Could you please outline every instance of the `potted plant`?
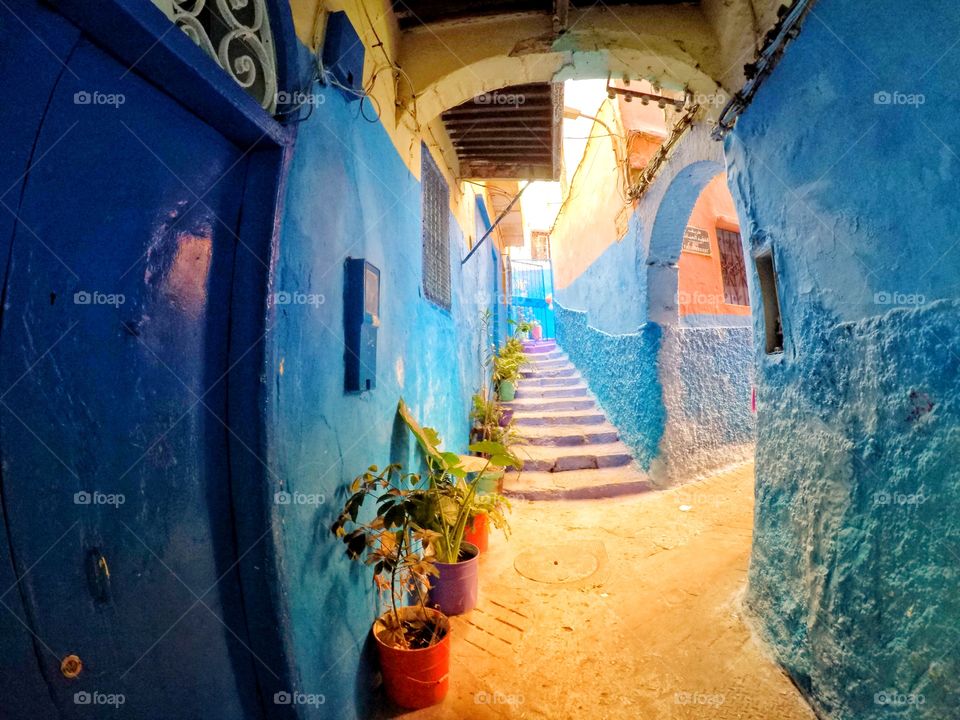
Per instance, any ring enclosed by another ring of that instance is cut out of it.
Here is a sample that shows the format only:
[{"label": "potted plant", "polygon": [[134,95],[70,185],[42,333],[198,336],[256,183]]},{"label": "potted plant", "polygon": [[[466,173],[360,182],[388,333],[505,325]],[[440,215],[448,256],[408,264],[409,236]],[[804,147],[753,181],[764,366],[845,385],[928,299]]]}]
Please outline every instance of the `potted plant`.
[{"label": "potted plant", "polygon": [[464,536],[464,541],[476,546],[482,553],[487,551],[489,544],[490,525],[500,530],[507,536],[509,535],[509,526],[505,513],[510,510],[510,505],[508,500],[494,489],[485,491],[478,490],[471,515],[467,524]]},{"label": "potted plant", "polygon": [[430,603],[448,615],[460,614],[473,608],[477,601],[479,548],[463,540],[467,523],[477,511],[478,491],[482,484],[503,475],[503,468],[510,466],[521,468],[521,463],[503,444],[487,441],[470,444],[469,450],[486,455],[481,469],[470,472],[459,455],[440,449],[441,439],[436,430],[419,424],[401,399],[399,410],[400,415],[416,438],[425,455],[428,467],[429,491],[433,493],[437,502],[427,510],[433,515],[419,518],[421,526],[434,531],[430,545],[438,575],[429,588]]},{"label": "potted plant", "polygon": [[[435,499],[429,488],[421,487],[421,479],[417,474],[403,473],[400,465],[392,464],[381,470],[372,465],[352,482],[350,495],[331,529],[346,545],[348,556],[372,568],[374,582],[381,595],[390,594],[389,608],[373,622],[372,632],[378,650],[386,692],[391,700],[404,708],[415,709],[439,703],[447,693],[449,685],[450,623],[442,612],[427,606],[425,590],[438,572],[428,551],[437,534],[418,523],[417,518],[427,514]],[[357,521],[360,511],[368,497],[376,501],[376,514],[367,524]],[[412,595],[416,600],[414,605],[401,604]]]},{"label": "potted plant", "polygon": [[476,393],[472,399],[471,419],[473,423],[472,428],[472,439],[476,441],[489,441],[498,442],[506,446],[512,445],[514,441],[514,434],[512,420],[514,409],[500,405],[496,400],[484,398],[480,393]]},{"label": "potted plant", "polygon": [[499,399],[504,402],[511,402],[515,396],[516,386],[520,376],[520,372],[527,359],[520,339],[515,335],[508,339],[493,358],[493,380],[497,389]]}]

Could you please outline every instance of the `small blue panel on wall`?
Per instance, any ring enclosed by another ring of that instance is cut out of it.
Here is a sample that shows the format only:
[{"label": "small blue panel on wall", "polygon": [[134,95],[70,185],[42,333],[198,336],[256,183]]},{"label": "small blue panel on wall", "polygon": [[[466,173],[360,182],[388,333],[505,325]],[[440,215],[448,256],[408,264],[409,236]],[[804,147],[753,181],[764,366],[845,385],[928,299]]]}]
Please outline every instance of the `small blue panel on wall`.
[{"label": "small blue panel on wall", "polygon": [[358,392],[374,389],[376,383],[377,329],[379,325],[380,307],[380,270],[363,259],[348,258],[345,262],[344,316],[345,344],[345,391]]},{"label": "small blue panel on wall", "polygon": [[325,72],[333,77],[345,96],[352,100],[360,98],[363,91],[363,69],[365,57],[364,45],[350,21],[346,12],[331,12],[328,17],[322,52],[322,61]]}]

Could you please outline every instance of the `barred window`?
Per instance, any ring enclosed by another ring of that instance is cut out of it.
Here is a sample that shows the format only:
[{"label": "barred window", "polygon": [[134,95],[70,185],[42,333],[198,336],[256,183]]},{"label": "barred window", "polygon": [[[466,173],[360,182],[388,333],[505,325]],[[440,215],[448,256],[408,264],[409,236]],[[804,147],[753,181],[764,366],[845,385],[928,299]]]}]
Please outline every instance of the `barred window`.
[{"label": "barred window", "polygon": [[740,305],[749,305],[749,297],[744,259],[740,233],[719,227],[716,229],[719,248],[724,295],[724,299],[727,304]]},{"label": "barred window", "polygon": [[421,168],[423,224],[422,235],[423,281],[424,292],[427,298],[438,305],[447,309],[451,307],[449,231],[449,190],[445,179],[431,157],[427,148],[423,146]]}]

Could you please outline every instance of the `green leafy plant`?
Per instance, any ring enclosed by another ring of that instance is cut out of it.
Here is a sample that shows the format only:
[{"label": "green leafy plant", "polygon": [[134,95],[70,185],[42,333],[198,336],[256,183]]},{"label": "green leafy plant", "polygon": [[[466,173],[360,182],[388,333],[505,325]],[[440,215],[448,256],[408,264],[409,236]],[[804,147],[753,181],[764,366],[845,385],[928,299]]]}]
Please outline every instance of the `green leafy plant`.
[{"label": "green leafy plant", "polygon": [[526,320],[522,312],[518,316],[518,320],[508,320],[508,323],[514,327],[514,336],[517,337],[524,336],[529,333],[532,328],[532,323]]},{"label": "green leafy plant", "polygon": [[473,425],[473,437],[477,440],[497,442],[508,448],[516,444],[517,440],[512,417],[508,423],[503,422],[505,411],[502,405],[493,398],[485,399],[479,392],[473,395],[470,417]]},{"label": "green leafy plant", "polygon": [[[421,520],[437,512],[437,495],[423,484],[418,474],[404,473],[400,464],[391,464],[382,469],[372,465],[352,482],[349,496],[341,512],[331,527],[333,534],[345,543],[347,556],[372,568],[374,583],[381,595],[390,594],[390,608],[384,617],[385,634],[380,639],[396,647],[410,649],[428,647],[438,641],[441,627],[426,609],[425,589],[429,588],[431,577],[439,574],[429,550],[439,536],[436,532],[424,526]],[[421,612],[404,618],[399,611],[397,604],[410,595],[415,595]],[[362,522],[358,519],[363,506],[369,498],[376,503],[376,513],[370,522]]]},{"label": "green leafy plant", "polygon": [[522,462],[503,444],[490,441],[483,441],[471,444],[469,450],[484,455],[484,463],[479,471],[471,472],[466,469],[460,456],[440,449],[441,439],[436,430],[421,426],[401,398],[399,406],[399,414],[418,441],[428,464],[428,485],[436,500],[435,513],[430,517],[418,517],[421,526],[434,531],[436,536],[431,537],[430,546],[439,562],[456,563],[459,559],[462,542],[467,523],[476,512],[477,502],[488,502],[478,495],[478,489],[484,481],[500,479],[506,467],[522,468]]}]

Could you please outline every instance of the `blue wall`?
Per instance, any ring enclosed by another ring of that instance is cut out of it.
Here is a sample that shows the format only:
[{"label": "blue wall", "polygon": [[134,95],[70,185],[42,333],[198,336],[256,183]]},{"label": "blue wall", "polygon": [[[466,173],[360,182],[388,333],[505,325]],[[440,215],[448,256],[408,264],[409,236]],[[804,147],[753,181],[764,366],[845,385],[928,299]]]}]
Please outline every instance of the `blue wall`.
[{"label": "blue wall", "polygon": [[[960,474],[956,460],[960,414],[958,298],[960,153],[954,98],[960,93],[960,58],[955,45],[960,23],[955,3],[884,0],[864,7],[839,0],[820,0],[800,35],[727,140],[729,179],[744,230],[755,248],[772,246],[777,263],[786,352],[771,357],[756,349],[759,400],[756,520],[748,602],[779,659],[824,716],[845,720],[956,718],[960,683],[958,560],[960,556]],[[904,96],[924,94],[923,105]]]},{"label": "blue wall", "polygon": [[[679,256],[682,229],[673,234],[675,247],[669,247],[667,226],[685,227],[685,221],[676,219],[676,204],[683,204],[688,216],[700,192],[717,168],[715,161],[699,161],[677,169],[651,188],[651,196],[660,196],[659,205],[644,203],[631,217],[626,235],[611,245],[568,286],[557,291],[557,340],[585,377],[592,391],[641,464],[659,481],[672,482],[749,458],[752,452],[755,419],[750,409],[752,374],[751,329],[742,327],[679,327],[679,317],[665,327],[648,321],[648,254],[643,238],[645,225],[656,222],[660,228],[655,249],[663,256]],[[672,284],[673,300],[662,304],[676,306],[676,288]],[[719,316],[716,323],[725,323],[728,318]],[[663,192],[662,184],[669,184],[669,191]]]},{"label": "blue wall", "polygon": [[[448,448],[463,451],[468,439],[469,401],[481,380],[479,314],[492,297],[492,254],[480,250],[461,270],[460,259],[467,251],[457,225],[451,216],[452,312],[437,307],[422,296],[420,185],[404,165],[380,124],[357,121],[356,108],[335,91],[323,93],[324,101],[300,128],[288,187],[274,291],[322,297],[322,304],[276,305],[269,334],[269,463],[285,491],[326,495],[327,502],[319,507],[285,505],[275,509],[275,532],[282,534],[284,585],[301,692],[325,694],[322,718],[362,716],[369,693],[369,655],[363,648],[376,613],[368,570],[347,562],[342,546],[328,533],[347,482],[370,465],[408,459],[410,444],[395,423],[397,401],[402,395],[422,422],[438,428]],[[381,270],[381,312],[376,389],[360,395],[343,393],[343,263],[345,256],[364,257]]]},{"label": "blue wall", "polygon": [[613,243],[581,274],[569,286],[555,291],[555,296],[566,308],[587,312],[590,324],[597,329],[610,334],[635,333],[647,319],[647,277],[644,254],[640,247],[640,221],[637,214],[632,214],[627,232],[621,240]]},{"label": "blue wall", "polygon": [[667,421],[660,447],[658,472],[663,480],[685,480],[727,465],[752,459],[755,439],[755,416],[751,409],[753,373],[752,329],[743,327],[665,327],[658,360],[658,369],[666,411]]},{"label": "blue wall", "polygon": [[645,324],[636,333],[613,335],[590,326],[586,313],[570,310],[555,302],[557,341],[580,371],[610,420],[620,431],[622,440],[633,450],[635,458],[644,469],[648,469],[656,455],[664,427],[665,415],[661,387],[655,370],[660,343],[660,327],[654,324]]}]

